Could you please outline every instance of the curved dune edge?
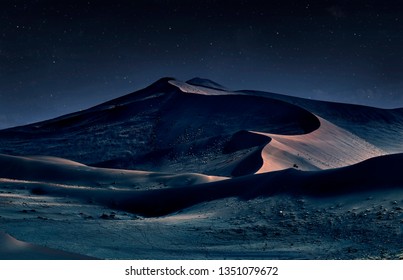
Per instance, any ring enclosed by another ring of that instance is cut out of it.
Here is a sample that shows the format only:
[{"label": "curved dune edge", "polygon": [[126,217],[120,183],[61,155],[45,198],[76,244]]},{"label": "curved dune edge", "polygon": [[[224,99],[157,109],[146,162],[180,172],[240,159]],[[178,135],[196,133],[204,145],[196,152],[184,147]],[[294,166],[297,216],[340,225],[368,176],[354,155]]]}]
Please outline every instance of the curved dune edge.
[{"label": "curved dune edge", "polygon": [[[384,151],[378,148],[359,137],[347,131],[316,115],[313,115],[320,121],[320,126],[315,130],[307,134],[297,135],[281,135],[256,131],[248,131],[248,132],[267,136],[270,142],[262,148],[261,155],[262,161],[255,157],[256,164],[261,164],[261,168],[254,172],[250,169],[250,174],[256,173],[256,174],[292,168],[308,171],[336,168],[351,165],[373,157],[385,155]],[[197,86],[174,80],[168,82],[176,86],[183,92],[204,95],[217,95],[240,94],[235,92],[230,92]],[[237,166],[236,171],[242,169],[244,164],[251,165],[251,161],[249,158]],[[246,175],[246,172],[235,172],[235,175],[239,174]]]},{"label": "curved dune edge", "polygon": [[[322,170],[347,166],[361,162],[367,159],[387,154],[387,153],[348,131],[339,127],[316,115],[321,124],[319,128],[310,133],[301,135],[282,135],[267,133],[256,131],[247,131],[245,132],[266,137],[266,141],[260,140],[262,145],[255,144],[257,150],[250,156],[246,157],[236,165],[232,174],[234,176],[253,174],[257,174],[293,168],[305,171],[309,171]],[[249,141],[241,141],[241,145],[247,146]]]},{"label": "curved dune edge", "polygon": [[342,167],[358,163],[370,158],[385,155],[384,151],[367,142],[361,138],[345,130],[318,116],[321,124],[318,129],[310,133],[302,135],[279,135],[254,131],[251,132],[269,137],[271,140],[262,150],[263,166],[255,173],[261,173],[287,169],[288,168],[295,168],[306,171],[321,170],[325,169]]},{"label": "curved dune edge", "polygon": [[42,246],[40,246],[18,240],[8,234],[0,231],[0,260],[86,260],[97,259],[92,257],[87,256],[68,252],[60,250],[52,249]]},{"label": "curved dune edge", "polygon": [[[282,135],[257,131],[248,131],[248,132],[267,136],[270,142],[262,148],[261,155],[261,159],[255,158],[255,166],[260,163],[262,167],[255,172],[250,171],[250,174],[256,173],[256,174],[292,168],[307,171],[322,170],[332,168],[337,168],[354,164],[370,158],[387,154],[388,153],[356,135],[314,114],[318,119],[320,123],[319,128],[307,134],[297,135]],[[240,95],[245,93],[220,90],[207,87],[189,84],[176,80],[172,80],[168,82],[177,87],[183,92],[204,95],[227,95],[231,94]],[[237,169],[243,169],[244,164],[251,164],[250,159],[245,159],[245,162],[238,163]],[[245,171],[239,174],[246,175]]]}]

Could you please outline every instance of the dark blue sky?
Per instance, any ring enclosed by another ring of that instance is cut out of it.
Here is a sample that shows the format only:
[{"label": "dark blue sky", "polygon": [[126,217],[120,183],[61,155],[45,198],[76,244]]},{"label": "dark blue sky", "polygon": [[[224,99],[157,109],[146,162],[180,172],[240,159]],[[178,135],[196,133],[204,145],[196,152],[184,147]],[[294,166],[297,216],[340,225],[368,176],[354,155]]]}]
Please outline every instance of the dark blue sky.
[{"label": "dark blue sky", "polygon": [[202,1],[155,0],[115,1],[2,1],[0,12],[0,128],[33,122],[86,108],[144,87],[162,77],[168,76],[186,80],[196,76],[208,78],[233,89],[256,89],[310,98],[362,104],[387,108],[403,107],[403,5],[396,1],[269,1],[206,0]]}]

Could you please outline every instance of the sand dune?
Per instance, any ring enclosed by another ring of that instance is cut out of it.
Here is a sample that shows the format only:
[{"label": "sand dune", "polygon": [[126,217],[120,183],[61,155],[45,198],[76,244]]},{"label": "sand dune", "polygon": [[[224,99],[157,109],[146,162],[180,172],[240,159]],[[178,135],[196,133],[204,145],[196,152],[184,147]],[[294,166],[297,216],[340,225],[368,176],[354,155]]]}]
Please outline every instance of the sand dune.
[{"label": "sand dune", "polygon": [[[5,154],[54,156],[64,158],[94,166],[174,173],[192,172],[223,176],[230,176],[232,172],[226,165],[238,159],[241,154],[223,154],[223,150],[233,135],[243,130],[289,135],[305,134],[311,132],[319,127],[319,121],[315,115],[297,106],[281,101],[253,96],[232,94],[218,89],[219,96],[211,93],[214,89],[195,86],[167,79],[163,79],[143,90],[130,94],[83,111],[36,124],[0,131],[0,152]],[[182,88],[185,85],[206,94],[195,94]],[[171,84],[181,84],[176,86]]]},{"label": "sand dune", "polygon": [[88,255],[103,258],[317,258],[399,258],[402,254],[403,177],[399,175],[403,159],[403,111],[308,100],[270,93],[251,91],[231,91],[213,81],[197,78],[184,82],[169,78],[163,78],[146,88],[85,110],[38,123],[0,131],[0,229],[30,244],[0,232],[0,258],[23,259],[81,259]]}]

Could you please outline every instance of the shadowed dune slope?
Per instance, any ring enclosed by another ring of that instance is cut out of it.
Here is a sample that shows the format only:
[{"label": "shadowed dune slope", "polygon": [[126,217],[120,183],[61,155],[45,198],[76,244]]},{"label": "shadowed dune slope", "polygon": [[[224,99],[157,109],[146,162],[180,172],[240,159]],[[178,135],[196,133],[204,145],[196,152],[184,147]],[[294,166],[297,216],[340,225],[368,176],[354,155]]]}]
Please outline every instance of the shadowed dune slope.
[{"label": "shadowed dune slope", "polygon": [[258,146],[263,146],[270,142],[271,139],[267,136],[254,133],[247,131],[239,131],[233,135],[224,148],[223,152],[227,154],[246,149]]}]

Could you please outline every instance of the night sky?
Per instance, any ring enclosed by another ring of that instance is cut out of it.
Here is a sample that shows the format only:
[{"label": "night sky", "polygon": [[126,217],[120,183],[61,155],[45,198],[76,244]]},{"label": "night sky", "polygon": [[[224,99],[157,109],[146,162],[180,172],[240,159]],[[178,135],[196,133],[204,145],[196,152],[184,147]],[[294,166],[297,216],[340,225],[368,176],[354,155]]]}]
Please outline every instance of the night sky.
[{"label": "night sky", "polygon": [[208,78],[231,89],[256,89],[309,98],[362,104],[386,108],[403,107],[403,1],[325,1],[226,1],[186,1],[150,0],[112,1],[1,1],[0,12],[0,128],[30,123],[83,109],[142,88],[162,77],[175,77],[182,80],[198,77]]}]

